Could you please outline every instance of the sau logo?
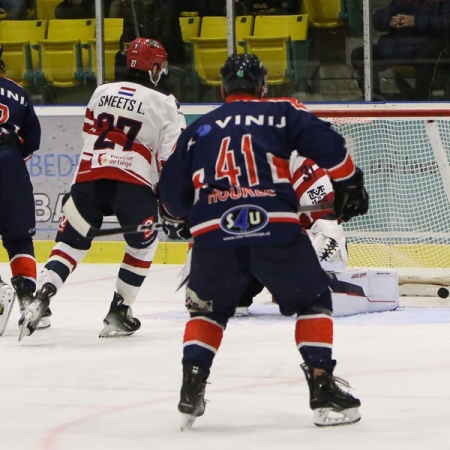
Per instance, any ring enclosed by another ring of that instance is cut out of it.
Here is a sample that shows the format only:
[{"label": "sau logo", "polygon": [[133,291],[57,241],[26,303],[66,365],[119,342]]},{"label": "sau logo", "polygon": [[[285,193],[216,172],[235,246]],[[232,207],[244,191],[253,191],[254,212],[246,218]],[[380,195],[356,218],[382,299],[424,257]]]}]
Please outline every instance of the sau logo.
[{"label": "sau logo", "polygon": [[260,230],[265,227],[268,221],[268,217],[266,211],[254,205],[242,205],[233,208],[224,213],[221,218],[220,223],[221,228],[226,232],[232,234],[249,234]]}]

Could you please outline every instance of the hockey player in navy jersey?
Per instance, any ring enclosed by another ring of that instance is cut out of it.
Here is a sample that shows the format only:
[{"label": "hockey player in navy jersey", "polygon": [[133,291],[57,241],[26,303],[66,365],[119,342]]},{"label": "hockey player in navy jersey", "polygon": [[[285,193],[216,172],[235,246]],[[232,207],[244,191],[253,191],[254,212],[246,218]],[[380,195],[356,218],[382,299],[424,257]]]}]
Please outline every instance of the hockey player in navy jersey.
[{"label": "hockey player in navy jersey", "polygon": [[[0,336],[4,330],[11,312],[16,294],[22,311],[32,300],[36,285],[36,265],[32,238],[35,234],[35,206],[32,186],[26,163],[33,153],[39,149],[41,136],[41,127],[27,92],[13,81],[4,77],[5,67],[2,58],[3,49],[0,45],[0,234],[9,258],[12,276],[11,282],[15,290],[11,289],[9,285],[0,279]],[[48,326],[45,316],[38,327]],[[52,314],[47,309],[46,316]]]},{"label": "hockey player in navy jersey", "polygon": [[[333,206],[335,217],[345,221],[368,211],[368,195],[364,188],[362,171],[356,168],[341,136],[309,112],[304,105],[292,99],[263,99],[266,88],[266,72],[256,55],[230,55],[221,71],[224,105],[202,116],[182,133],[175,149],[162,171],[159,185],[160,215],[167,231],[185,238],[190,231],[194,239],[190,276],[186,291],[186,304],[191,316],[185,327],[183,354],[183,379],[178,408],[182,415],[184,428],[189,428],[205,409],[204,392],[214,357],[219,348],[228,319],[233,315],[239,298],[250,277],[254,276],[277,298],[282,315],[296,315],[295,341],[304,362],[301,366],[306,376],[310,391],[310,406],[314,411],[314,423],[319,426],[339,425],[358,422],[360,401],[338,386],[340,380],[332,375],[336,362],[332,356],[333,333],[332,304],[328,277],[321,267],[310,240],[303,231],[297,213],[297,199],[289,173],[289,158],[294,149],[302,156],[311,158],[327,172],[332,181],[335,195]],[[329,415],[331,411],[338,413],[336,418]]]},{"label": "hockey player in navy jersey", "polygon": [[[96,88],[87,106],[83,130],[83,147],[78,168],[70,193],[72,199],[81,216],[95,227],[100,227],[105,216],[116,216],[121,226],[140,224],[149,225],[158,221],[158,207],[153,188],[158,181],[160,168],[170,154],[182,129],[186,126],[184,117],[175,98],[157,88],[161,75],[168,72],[167,53],[158,41],[139,37],[130,44],[127,55],[128,80],[104,84]],[[131,305],[135,300],[149,270],[158,244],[157,233],[153,231],[124,235],[126,243],[125,253],[118,275],[110,309],[103,321],[104,326],[98,337],[130,336],[140,328],[140,321],[132,316]],[[55,246],[39,277],[36,299],[27,309],[21,318],[22,324],[20,339],[33,332],[42,312],[91,247],[92,239],[81,236],[64,217],[59,228]]]}]

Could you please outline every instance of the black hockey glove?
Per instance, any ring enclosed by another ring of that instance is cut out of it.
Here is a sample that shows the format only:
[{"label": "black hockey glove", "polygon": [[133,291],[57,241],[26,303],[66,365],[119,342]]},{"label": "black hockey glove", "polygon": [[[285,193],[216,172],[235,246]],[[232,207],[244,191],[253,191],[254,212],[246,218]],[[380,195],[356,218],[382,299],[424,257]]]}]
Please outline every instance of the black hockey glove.
[{"label": "black hockey glove", "polygon": [[358,167],[353,177],[349,180],[338,182],[331,180],[334,192],[333,211],[336,218],[345,222],[349,221],[352,217],[361,216],[367,213],[369,206],[369,197],[367,192],[364,187],[364,181],[363,172]]},{"label": "black hockey glove", "polygon": [[159,201],[159,217],[161,221],[163,229],[166,234],[170,239],[175,240],[187,240],[192,238],[189,228],[189,226],[186,219],[178,219],[171,217]]}]

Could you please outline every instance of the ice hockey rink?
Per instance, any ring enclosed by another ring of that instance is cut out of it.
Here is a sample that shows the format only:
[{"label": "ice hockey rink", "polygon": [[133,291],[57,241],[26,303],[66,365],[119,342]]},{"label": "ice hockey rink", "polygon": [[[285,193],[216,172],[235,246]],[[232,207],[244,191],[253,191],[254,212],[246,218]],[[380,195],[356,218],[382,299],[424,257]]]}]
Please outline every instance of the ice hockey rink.
[{"label": "ice hockey rink", "polygon": [[[198,418],[192,430],[182,433],[177,405],[181,380],[182,337],[187,316],[182,291],[175,293],[180,265],[153,265],[133,309],[134,315],[142,321],[142,328],[132,337],[99,340],[98,334],[112,298],[118,264],[81,264],[53,300],[51,306],[53,314],[51,327],[18,342],[19,309],[16,302],[8,327],[0,339],[1,355],[0,450],[153,450],[160,449],[201,450],[267,450],[284,449],[401,450],[446,449],[450,441],[448,421],[450,409],[450,303],[445,301],[402,298],[398,310],[336,318],[334,356],[338,361],[336,375],[349,381],[362,402],[360,422],[351,426],[319,428],[314,425],[308,403],[308,388],[299,365],[301,361],[294,342],[294,318],[281,317],[267,295],[261,295],[252,307],[250,317],[230,320],[210,377],[206,397],[209,401],[204,417]],[[10,273],[7,263],[1,263],[0,270],[3,278],[9,281]]]}]

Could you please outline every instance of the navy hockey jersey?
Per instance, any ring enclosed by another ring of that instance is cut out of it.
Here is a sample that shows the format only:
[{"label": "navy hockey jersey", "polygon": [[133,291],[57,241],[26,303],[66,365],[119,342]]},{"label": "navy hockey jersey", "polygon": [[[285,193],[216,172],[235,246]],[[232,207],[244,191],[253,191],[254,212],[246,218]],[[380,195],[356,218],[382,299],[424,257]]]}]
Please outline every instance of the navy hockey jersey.
[{"label": "navy hockey jersey", "polygon": [[21,149],[22,157],[25,159],[32,155],[32,153],[39,149],[41,137],[41,129],[39,121],[32,106],[28,95],[24,89],[8,78],[0,77],[0,134],[16,133],[21,139],[22,143]]},{"label": "navy hockey jersey", "polygon": [[211,246],[228,246],[275,242],[288,238],[293,234],[301,232],[297,209],[298,204],[289,169],[289,161],[292,151],[296,150],[302,156],[313,159],[335,181],[344,181],[354,174],[355,166],[346,148],[343,137],[331,129],[328,123],[317,118],[302,104],[292,99],[265,99],[259,100],[241,95],[229,97],[224,105],[204,115],[192,124],[181,134],[176,147],[162,171],[159,185],[161,200],[169,213],[176,218],[188,218],[190,229],[196,244]]}]

